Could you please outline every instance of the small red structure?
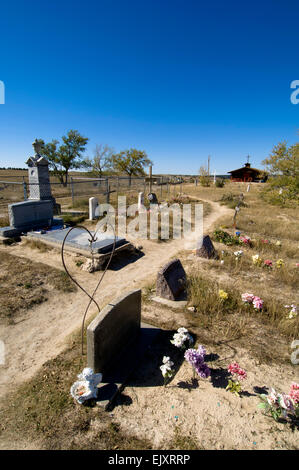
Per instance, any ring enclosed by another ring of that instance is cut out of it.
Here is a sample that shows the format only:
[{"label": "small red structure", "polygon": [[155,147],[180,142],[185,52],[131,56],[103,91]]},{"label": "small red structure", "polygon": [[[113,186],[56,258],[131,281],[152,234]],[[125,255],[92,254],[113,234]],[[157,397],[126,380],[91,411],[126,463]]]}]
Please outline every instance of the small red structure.
[{"label": "small red structure", "polygon": [[250,182],[255,181],[260,179],[260,170],[253,168],[251,168],[250,162],[246,162],[244,167],[231,171],[227,172],[231,174],[231,181],[238,182]]}]

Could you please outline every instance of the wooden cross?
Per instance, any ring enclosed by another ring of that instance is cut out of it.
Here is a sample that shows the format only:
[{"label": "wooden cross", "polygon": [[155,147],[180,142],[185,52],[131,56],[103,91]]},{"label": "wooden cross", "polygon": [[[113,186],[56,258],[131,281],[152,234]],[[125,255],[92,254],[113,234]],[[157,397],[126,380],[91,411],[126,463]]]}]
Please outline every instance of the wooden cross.
[{"label": "wooden cross", "polygon": [[244,195],[242,192],[239,196],[239,201],[236,207],[235,208],[235,212],[233,220],[233,225],[234,229],[238,228],[236,226],[236,222],[237,216],[240,210],[240,206],[242,202],[244,199]]}]

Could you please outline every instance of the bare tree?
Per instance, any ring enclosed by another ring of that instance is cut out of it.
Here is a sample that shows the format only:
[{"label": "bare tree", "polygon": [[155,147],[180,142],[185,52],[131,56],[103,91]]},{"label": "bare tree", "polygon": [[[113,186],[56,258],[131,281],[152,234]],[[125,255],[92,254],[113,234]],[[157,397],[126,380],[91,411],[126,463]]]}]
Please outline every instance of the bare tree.
[{"label": "bare tree", "polygon": [[86,163],[88,167],[93,174],[97,176],[102,177],[104,171],[111,170],[112,168],[112,161],[113,149],[107,145],[97,144],[93,152],[93,159],[86,159]]}]

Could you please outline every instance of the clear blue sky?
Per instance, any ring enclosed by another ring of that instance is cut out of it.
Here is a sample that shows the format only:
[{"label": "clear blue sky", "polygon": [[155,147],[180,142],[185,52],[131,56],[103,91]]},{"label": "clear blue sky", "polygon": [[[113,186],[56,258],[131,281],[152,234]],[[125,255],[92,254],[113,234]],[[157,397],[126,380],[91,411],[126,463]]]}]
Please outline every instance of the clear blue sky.
[{"label": "clear blue sky", "polygon": [[132,147],[145,150],[154,163],[153,173],[195,173],[211,154],[211,171],[223,173],[243,165],[247,153],[252,156],[251,165],[258,167],[276,143],[286,139],[290,145],[298,140],[299,106],[290,102],[290,82],[299,79],[299,0],[232,1],[146,0],[80,0],[17,0],[1,2],[0,21],[0,78],[5,84],[5,104],[0,106],[0,166],[26,167],[25,161],[32,152],[31,142],[37,137],[48,141],[60,137],[70,129],[76,129],[90,139],[87,154],[91,156],[95,144],[108,144],[117,151]]}]

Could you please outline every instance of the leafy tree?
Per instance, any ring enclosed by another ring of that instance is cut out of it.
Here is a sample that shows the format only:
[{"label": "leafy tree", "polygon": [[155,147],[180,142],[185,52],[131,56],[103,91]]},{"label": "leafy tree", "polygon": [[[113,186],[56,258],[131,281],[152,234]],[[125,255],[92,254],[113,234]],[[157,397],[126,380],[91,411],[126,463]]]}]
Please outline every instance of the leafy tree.
[{"label": "leafy tree", "polygon": [[68,174],[70,169],[78,169],[87,166],[86,159],[84,160],[83,154],[85,150],[85,147],[88,141],[88,138],[81,136],[77,130],[70,130],[67,135],[62,137],[63,144],[58,147],[60,141],[54,140],[53,141],[45,144],[43,140],[39,138],[39,141],[42,145],[41,154],[49,161],[50,167],[63,185],[66,186],[68,182]]},{"label": "leafy tree", "polygon": [[131,181],[131,176],[143,176],[146,174],[144,168],[152,164],[151,160],[147,156],[146,152],[135,149],[131,149],[129,150],[121,151],[119,154],[115,154],[111,157],[113,169],[117,172],[124,173],[128,175]]},{"label": "leafy tree", "polygon": [[298,143],[289,147],[288,148],[286,142],[282,142],[273,147],[272,154],[262,162],[266,166],[270,173],[274,177],[269,180],[269,186],[263,191],[262,196],[271,203],[281,205],[296,204],[299,200],[299,143]]},{"label": "leafy tree", "polygon": [[210,179],[208,171],[206,167],[204,165],[200,167],[199,172],[199,181],[202,186],[206,187],[210,186]]},{"label": "leafy tree", "polygon": [[94,154],[92,159],[86,158],[86,165],[94,175],[102,177],[104,170],[111,170],[112,166],[112,161],[113,149],[107,145],[97,144],[94,150]]},{"label": "leafy tree", "polygon": [[271,175],[280,175],[294,177],[299,177],[299,143],[289,147],[288,148],[286,142],[281,142],[273,148],[272,152],[269,157],[263,160],[262,164],[266,166]]}]

